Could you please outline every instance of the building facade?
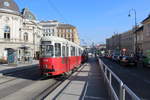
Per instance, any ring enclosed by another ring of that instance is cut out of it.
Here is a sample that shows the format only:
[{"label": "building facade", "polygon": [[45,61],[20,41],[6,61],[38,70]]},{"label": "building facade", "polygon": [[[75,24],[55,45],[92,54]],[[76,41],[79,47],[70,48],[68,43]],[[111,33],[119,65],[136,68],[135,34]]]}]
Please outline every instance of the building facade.
[{"label": "building facade", "polygon": [[123,52],[123,49],[126,50],[125,53],[127,55],[133,54],[134,52],[134,37],[133,30],[128,30],[130,31],[127,31],[121,34],[121,40],[120,38],[121,44],[121,52]]},{"label": "building facade", "polygon": [[116,34],[114,35],[110,38],[106,39],[106,46],[107,50],[111,51],[112,52],[117,50],[118,51],[119,50],[120,52],[121,46],[121,35],[120,34]]},{"label": "building facade", "polygon": [[32,57],[32,58],[38,55],[39,49],[39,42],[42,35],[42,28],[38,23],[36,20],[35,16],[27,9],[26,8],[21,11],[19,9],[18,5],[12,0],[1,0],[0,3],[0,48],[0,59],[10,60],[10,62],[26,60],[27,58]]},{"label": "building facade", "polygon": [[[124,54],[128,55],[132,53],[134,53],[134,35],[132,30],[130,30],[128,31],[120,34],[116,34],[114,35],[110,38],[106,39],[106,49],[110,52],[115,52],[116,51],[122,53],[126,53]],[[125,52],[122,51],[125,50]]]},{"label": "building facade", "polygon": [[147,17],[147,18],[142,21],[143,27],[143,54],[145,55],[149,55],[146,53],[150,51],[150,16]]},{"label": "building facade", "polygon": [[51,20],[49,21],[41,21],[40,24],[43,28],[43,36],[49,36],[47,35],[52,36],[56,36],[64,38],[77,44],[80,44],[79,36],[78,35],[77,28],[72,25],[68,24],[61,23],[55,20]]},{"label": "building facade", "polygon": [[143,25],[141,26],[140,26],[137,28],[135,36],[134,37],[134,43],[136,43],[136,35],[137,33],[137,53],[141,53],[142,55],[143,51],[143,27],[144,29]]}]

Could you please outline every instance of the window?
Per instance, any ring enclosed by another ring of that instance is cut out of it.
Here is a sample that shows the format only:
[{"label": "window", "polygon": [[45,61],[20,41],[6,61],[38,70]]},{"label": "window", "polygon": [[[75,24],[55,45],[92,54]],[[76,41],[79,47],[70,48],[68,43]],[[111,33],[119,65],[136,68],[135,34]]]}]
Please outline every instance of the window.
[{"label": "window", "polygon": [[53,57],[53,45],[41,45],[41,56],[44,57]]},{"label": "window", "polygon": [[10,27],[9,26],[5,26],[4,29],[4,39],[10,39]]},{"label": "window", "polygon": [[28,41],[28,33],[24,33],[24,40],[27,41]]},{"label": "window", "polygon": [[65,57],[66,55],[66,50],[64,45],[62,48],[62,56]]},{"label": "window", "polygon": [[147,31],[146,34],[147,32],[147,36],[150,36],[150,24],[147,24]]},{"label": "window", "polygon": [[67,45],[66,51],[66,55],[68,58],[69,54],[69,47]]},{"label": "window", "polygon": [[71,46],[71,56],[75,56],[75,47]]},{"label": "window", "polygon": [[56,57],[60,57],[61,55],[61,44],[59,43],[55,43],[55,55]]},{"label": "window", "polygon": [[68,34],[68,38],[70,38],[70,34]]},{"label": "window", "polygon": [[54,32],[54,29],[52,29],[52,32]]}]

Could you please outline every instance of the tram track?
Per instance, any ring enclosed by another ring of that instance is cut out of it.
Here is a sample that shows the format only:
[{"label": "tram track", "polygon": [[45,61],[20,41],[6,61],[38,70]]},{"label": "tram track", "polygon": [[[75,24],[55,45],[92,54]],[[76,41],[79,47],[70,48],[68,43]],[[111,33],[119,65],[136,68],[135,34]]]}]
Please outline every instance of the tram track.
[{"label": "tram track", "polygon": [[[50,93],[53,92],[58,86],[61,85],[65,80],[69,79],[72,75],[73,74],[78,71],[77,71],[82,69],[81,67],[84,67],[85,66],[85,64],[79,66],[81,66],[76,68],[76,69],[72,70],[72,72],[65,77],[59,77],[59,78],[52,78],[56,80],[56,82],[55,82],[51,85],[40,93],[40,94],[38,94],[37,96],[35,96],[34,100],[44,100]],[[80,68],[81,68],[81,69]]]}]

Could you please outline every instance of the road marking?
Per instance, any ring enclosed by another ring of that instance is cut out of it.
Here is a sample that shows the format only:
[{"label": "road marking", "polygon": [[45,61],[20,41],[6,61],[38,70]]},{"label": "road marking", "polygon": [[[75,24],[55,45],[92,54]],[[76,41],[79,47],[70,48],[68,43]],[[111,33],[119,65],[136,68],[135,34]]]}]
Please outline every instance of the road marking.
[{"label": "road marking", "polygon": [[100,97],[87,96],[85,96],[85,98],[93,99],[102,100],[106,100],[104,98]]}]

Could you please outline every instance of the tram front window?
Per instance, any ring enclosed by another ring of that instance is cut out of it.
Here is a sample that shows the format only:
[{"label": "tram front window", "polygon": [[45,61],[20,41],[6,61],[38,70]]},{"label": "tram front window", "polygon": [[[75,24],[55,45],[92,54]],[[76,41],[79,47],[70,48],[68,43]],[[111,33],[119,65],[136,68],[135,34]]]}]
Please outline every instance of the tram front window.
[{"label": "tram front window", "polygon": [[41,56],[44,57],[53,57],[53,45],[42,45],[41,48]]}]

